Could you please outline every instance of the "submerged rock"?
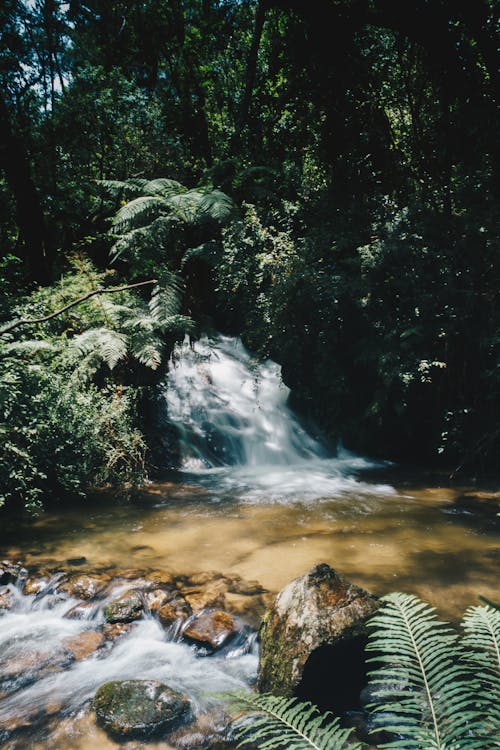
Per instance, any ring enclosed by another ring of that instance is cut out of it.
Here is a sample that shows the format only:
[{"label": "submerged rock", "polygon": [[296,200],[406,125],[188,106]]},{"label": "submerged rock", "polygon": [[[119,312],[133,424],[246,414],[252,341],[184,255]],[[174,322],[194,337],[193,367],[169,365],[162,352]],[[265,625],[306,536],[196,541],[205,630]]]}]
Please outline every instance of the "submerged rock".
[{"label": "submerged rock", "polygon": [[140,618],[142,616],[144,606],[143,601],[139,593],[133,590],[128,590],[115,599],[108,603],[104,608],[104,614],[105,618],[108,623],[128,623]]},{"label": "submerged rock", "polygon": [[99,721],[111,735],[120,739],[139,738],[150,738],[162,732],[170,732],[191,716],[190,702],[187,697],[156,680],[126,680],[108,682],[100,687],[94,697],[93,706]]},{"label": "submerged rock", "polygon": [[0,584],[4,584],[15,583],[26,578],[28,574],[26,569],[19,563],[14,564],[6,560],[0,562]]},{"label": "submerged rock", "polygon": [[349,704],[356,701],[365,679],[364,647],[366,640],[366,621],[379,607],[378,599],[359,587],[347,581],[326,564],[319,564],[303,576],[294,580],[281,591],[263,619],[259,635],[261,644],[258,683],[259,690],[282,696],[297,695],[302,698],[312,700],[322,706],[339,710],[350,707]]},{"label": "submerged rock", "polygon": [[77,661],[84,660],[92,655],[101,648],[105,641],[105,637],[103,633],[94,630],[92,631],[85,631],[73,637],[66,638],[63,642],[64,649]]}]

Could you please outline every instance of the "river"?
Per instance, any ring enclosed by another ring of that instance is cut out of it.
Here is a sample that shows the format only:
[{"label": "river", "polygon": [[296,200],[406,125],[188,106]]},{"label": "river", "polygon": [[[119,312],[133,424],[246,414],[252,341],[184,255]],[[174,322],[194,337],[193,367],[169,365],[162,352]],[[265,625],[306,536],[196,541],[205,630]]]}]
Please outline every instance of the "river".
[{"label": "river", "polygon": [[[351,454],[340,447],[335,451],[305,429],[287,407],[288,391],[281,381],[279,367],[271,362],[257,363],[236,338],[220,337],[191,347],[186,343],[178,352],[163,394],[171,420],[178,431],[182,452],[182,471],[173,472],[163,483],[150,484],[126,497],[99,491],[84,504],[45,513],[34,522],[4,526],[0,531],[0,556],[36,568],[99,570],[162,570],[182,577],[215,570],[259,583],[271,594],[318,562],[325,562],[377,595],[393,590],[414,592],[434,605],[442,616],[455,620],[481,595],[498,601],[498,494],[491,485],[457,486],[436,475],[413,472]],[[212,708],[212,693],[251,685],[258,663],[255,644],[225,657],[198,657],[188,645],[170,640],[155,621],[146,618],[115,646],[76,663],[64,664],[39,674],[25,684],[6,681],[0,699],[0,746],[2,750],[112,748],[119,746],[96,727],[88,707],[95,688],[110,678],[156,676],[185,691],[202,712]],[[14,586],[15,606],[0,617],[0,671],[8,673],[12,663],[58,653],[63,640],[99,626],[99,613],[93,620],[75,621],[64,617],[74,601],[51,604],[43,597],[24,596]],[[262,613],[262,600],[254,613],[254,625]],[[53,718],[39,718],[53,704]],[[18,723],[17,731],[1,731]],[[169,748],[162,742],[147,747]]]}]

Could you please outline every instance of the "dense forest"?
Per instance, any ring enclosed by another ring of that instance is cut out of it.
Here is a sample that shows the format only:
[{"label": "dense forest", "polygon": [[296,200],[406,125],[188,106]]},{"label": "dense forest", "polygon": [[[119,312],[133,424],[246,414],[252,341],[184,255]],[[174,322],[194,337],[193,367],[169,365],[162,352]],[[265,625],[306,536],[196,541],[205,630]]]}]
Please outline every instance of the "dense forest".
[{"label": "dense forest", "polygon": [[0,437],[0,503],[37,509],[44,503],[100,485],[138,483],[176,463],[175,440],[159,434],[158,392],[176,341],[213,330],[239,335],[256,356],[277,360],[297,411],[335,444],[339,437],[351,449],[399,461],[442,465],[455,475],[492,471],[499,448],[498,308],[495,304],[500,274],[494,234],[498,179],[495,162],[497,73],[494,0],[458,3],[447,0],[317,0],[305,3],[294,0],[68,0],[4,0],[0,9]]}]

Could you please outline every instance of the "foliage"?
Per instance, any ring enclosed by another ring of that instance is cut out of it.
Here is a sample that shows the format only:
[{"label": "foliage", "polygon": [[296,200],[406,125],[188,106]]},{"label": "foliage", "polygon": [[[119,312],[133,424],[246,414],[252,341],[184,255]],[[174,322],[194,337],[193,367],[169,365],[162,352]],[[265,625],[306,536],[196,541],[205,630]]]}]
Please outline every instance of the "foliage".
[{"label": "foliage", "polygon": [[286,748],[290,750],[345,750],[348,746],[352,750],[360,750],[360,743],[346,743],[353,730],[340,728],[338,719],[333,718],[330,713],[323,714],[312,704],[270,695],[239,694],[233,704],[252,716],[251,723],[246,719],[236,725],[236,738],[241,740],[239,747],[244,746],[247,741],[256,742],[261,750],[272,750]]},{"label": "foliage", "polygon": [[[378,666],[370,675],[374,731],[386,730],[390,739],[377,746],[405,750],[487,750],[498,746],[500,722],[498,649],[500,630],[500,613],[491,607],[483,606],[472,607],[465,614],[463,624],[467,635],[462,639],[445,624],[437,620],[431,607],[410,594],[392,593],[382,598],[386,605],[369,620],[370,634],[367,650],[375,654],[369,661]],[[234,704],[253,716],[257,712],[257,719],[239,719],[236,724],[240,745],[256,740],[262,748],[353,747],[345,743],[351,730],[339,730],[339,719],[330,720],[331,714],[322,715],[309,704],[268,695],[244,696],[236,694]],[[322,744],[318,732],[326,743],[334,741],[339,744]],[[333,734],[326,740],[328,730]]]},{"label": "foliage", "polygon": [[[183,286],[172,274],[166,273],[154,287],[148,300],[131,291],[94,297],[46,322],[28,328],[18,329],[0,344],[0,430],[5,448],[2,457],[0,493],[0,505],[8,501],[20,503],[31,511],[39,509],[43,502],[66,495],[82,495],[90,488],[98,485],[137,482],[145,477],[146,446],[138,425],[139,385],[147,380],[146,372],[158,371],[165,366],[173,340],[191,328],[191,320],[179,313]],[[108,286],[112,274],[97,271],[87,259],[75,257],[73,272],[63,276],[58,284],[36,290],[16,310],[21,317],[43,316],[92,290]]]},{"label": "foliage", "polygon": [[134,423],[134,394],[127,388],[109,386],[99,390],[92,384],[82,385],[81,380],[47,363],[47,345],[35,347],[34,342],[24,343],[16,349],[2,346],[0,350],[0,432],[3,448],[0,463],[0,506],[7,502],[19,504],[31,512],[38,512],[44,503],[71,495],[83,496],[90,488],[111,483],[137,482],[144,474],[145,444],[141,434]]}]

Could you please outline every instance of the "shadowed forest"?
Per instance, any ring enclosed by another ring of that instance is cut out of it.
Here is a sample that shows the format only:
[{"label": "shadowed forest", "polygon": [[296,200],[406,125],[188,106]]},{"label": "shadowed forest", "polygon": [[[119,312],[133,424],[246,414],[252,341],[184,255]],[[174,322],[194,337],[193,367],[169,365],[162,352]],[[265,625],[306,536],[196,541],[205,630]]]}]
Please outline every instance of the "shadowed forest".
[{"label": "shadowed forest", "polygon": [[0,317],[1,502],[35,509],[52,498],[83,494],[92,486],[140,482],[177,463],[175,440],[158,440],[157,393],[175,342],[213,329],[240,336],[252,352],[278,361],[295,409],[334,443],[341,437],[347,448],[398,461],[442,466],[456,477],[494,469],[499,447],[498,304],[499,267],[495,238],[496,43],[494,2],[351,0],[303,2],[279,0],[117,1],[5,0],[0,11]]}]

